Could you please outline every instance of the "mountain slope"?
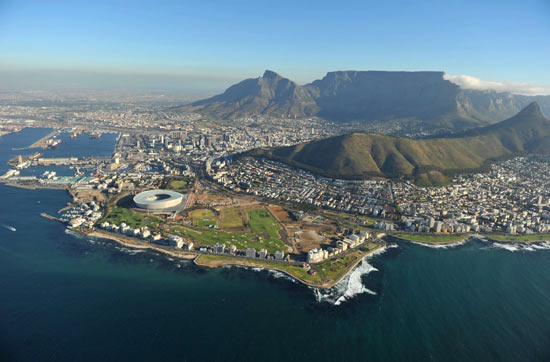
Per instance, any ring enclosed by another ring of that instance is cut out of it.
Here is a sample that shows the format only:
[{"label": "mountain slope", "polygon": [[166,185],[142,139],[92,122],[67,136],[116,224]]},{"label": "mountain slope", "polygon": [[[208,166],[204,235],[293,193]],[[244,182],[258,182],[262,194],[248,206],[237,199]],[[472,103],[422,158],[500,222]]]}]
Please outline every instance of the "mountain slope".
[{"label": "mountain slope", "polygon": [[301,86],[271,71],[266,71],[262,77],[245,80],[229,88],[222,94],[184,106],[175,108],[184,111],[194,111],[212,117],[229,119],[257,115],[296,118],[315,116],[335,121],[365,121],[402,119],[407,120],[421,120],[431,127],[463,129],[489,124],[513,115],[534,100],[539,101],[546,113],[550,113],[550,96],[530,97],[490,91],[465,90],[445,79],[443,72],[398,72],[376,71],[344,71],[330,72],[324,77],[309,84]]},{"label": "mountain slope", "polygon": [[438,184],[446,181],[446,175],[456,172],[479,169],[488,161],[517,154],[528,153],[550,153],[550,121],[544,117],[537,103],[532,103],[514,117],[496,124],[476,129],[445,138],[415,139],[363,133],[353,133],[271,150],[255,150],[249,154],[277,160],[331,177],[357,179],[372,177],[381,177],[403,179],[414,179],[425,184]]},{"label": "mountain slope", "polygon": [[444,72],[426,72],[341,71],[328,73],[325,77],[306,86],[315,95],[320,109],[319,116],[329,119],[347,120],[364,119],[370,120],[379,119],[402,119],[406,118],[428,120],[450,117],[459,118],[456,111],[456,98],[460,92],[460,88],[456,85],[443,79]]},{"label": "mountain slope", "polygon": [[287,79],[267,69],[263,76],[255,79],[248,79],[230,87],[222,94],[203,100],[195,102],[189,106],[185,106],[180,109],[202,113],[221,118],[236,118],[260,114],[281,117],[295,116],[300,117],[317,114],[318,109],[308,90]]}]

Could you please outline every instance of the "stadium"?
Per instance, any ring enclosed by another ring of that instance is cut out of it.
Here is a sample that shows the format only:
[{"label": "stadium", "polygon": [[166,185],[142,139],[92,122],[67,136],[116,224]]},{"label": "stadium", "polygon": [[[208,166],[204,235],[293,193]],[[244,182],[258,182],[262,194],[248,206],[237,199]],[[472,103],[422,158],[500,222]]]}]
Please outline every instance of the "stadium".
[{"label": "stadium", "polygon": [[187,201],[187,195],[168,190],[162,190],[158,189],[156,190],[150,190],[142,192],[134,196],[133,200],[137,207],[141,209],[157,212],[165,212],[181,210],[184,208]]}]

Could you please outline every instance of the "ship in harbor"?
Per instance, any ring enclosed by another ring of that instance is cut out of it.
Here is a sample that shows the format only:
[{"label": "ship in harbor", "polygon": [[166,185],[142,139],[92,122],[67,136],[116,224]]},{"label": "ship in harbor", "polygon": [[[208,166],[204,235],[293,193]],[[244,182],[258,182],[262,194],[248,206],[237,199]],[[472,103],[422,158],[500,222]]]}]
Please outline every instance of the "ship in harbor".
[{"label": "ship in harbor", "polygon": [[59,139],[50,139],[48,142],[47,147],[50,148],[57,148],[58,146],[62,141]]},{"label": "ship in harbor", "polygon": [[101,133],[95,132],[96,133],[91,133],[90,135],[90,139],[97,139],[101,137]]},{"label": "ship in harbor", "polygon": [[27,159],[31,160],[35,160],[41,157],[42,155],[43,157],[43,154],[39,152],[36,152],[31,155],[27,157],[29,158]]},{"label": "ship in harbor", "polygon": [[70,137],[72,139],[74,139],[78,137],[82,132],[82,130],[78,130],[78,131],[73,132]]}]

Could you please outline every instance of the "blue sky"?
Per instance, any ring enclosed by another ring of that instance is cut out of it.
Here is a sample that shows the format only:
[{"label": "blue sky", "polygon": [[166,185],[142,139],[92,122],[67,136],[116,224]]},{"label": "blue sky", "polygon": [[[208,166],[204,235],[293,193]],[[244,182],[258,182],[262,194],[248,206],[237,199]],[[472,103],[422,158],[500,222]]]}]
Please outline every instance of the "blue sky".
[{"label": "blue sky", "polygon": [[[50,77],[67,78],[100,73],[112,75],[113,80],[120,74],[143,76],[158,87],[171,76],[198,87],[221,88],[240,79],[259,75],[266,69],[271,69],[300,83],[306,83],[333,70],[442,70],[454,75],[464,74],[487,80],[534,83],[550,88],[550,0],[381,1],[248,1],[186,1],[50,1],[0,0],[0,71],[15,83],[20,75],[49,73]],[[107,87],[109,77],[104,77]]]}]

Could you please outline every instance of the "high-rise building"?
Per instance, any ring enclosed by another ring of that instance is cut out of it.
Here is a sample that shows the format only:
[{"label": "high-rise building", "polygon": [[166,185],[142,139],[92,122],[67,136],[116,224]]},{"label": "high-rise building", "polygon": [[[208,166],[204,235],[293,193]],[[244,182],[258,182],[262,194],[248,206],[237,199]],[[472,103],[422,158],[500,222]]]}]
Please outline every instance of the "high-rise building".
[{"label": "high-rise building", "polygon": [[173,131],[170,133],[170,137],[175,140],[178,139],[184,139],[188,136],[187,135],[185,131]]}]

